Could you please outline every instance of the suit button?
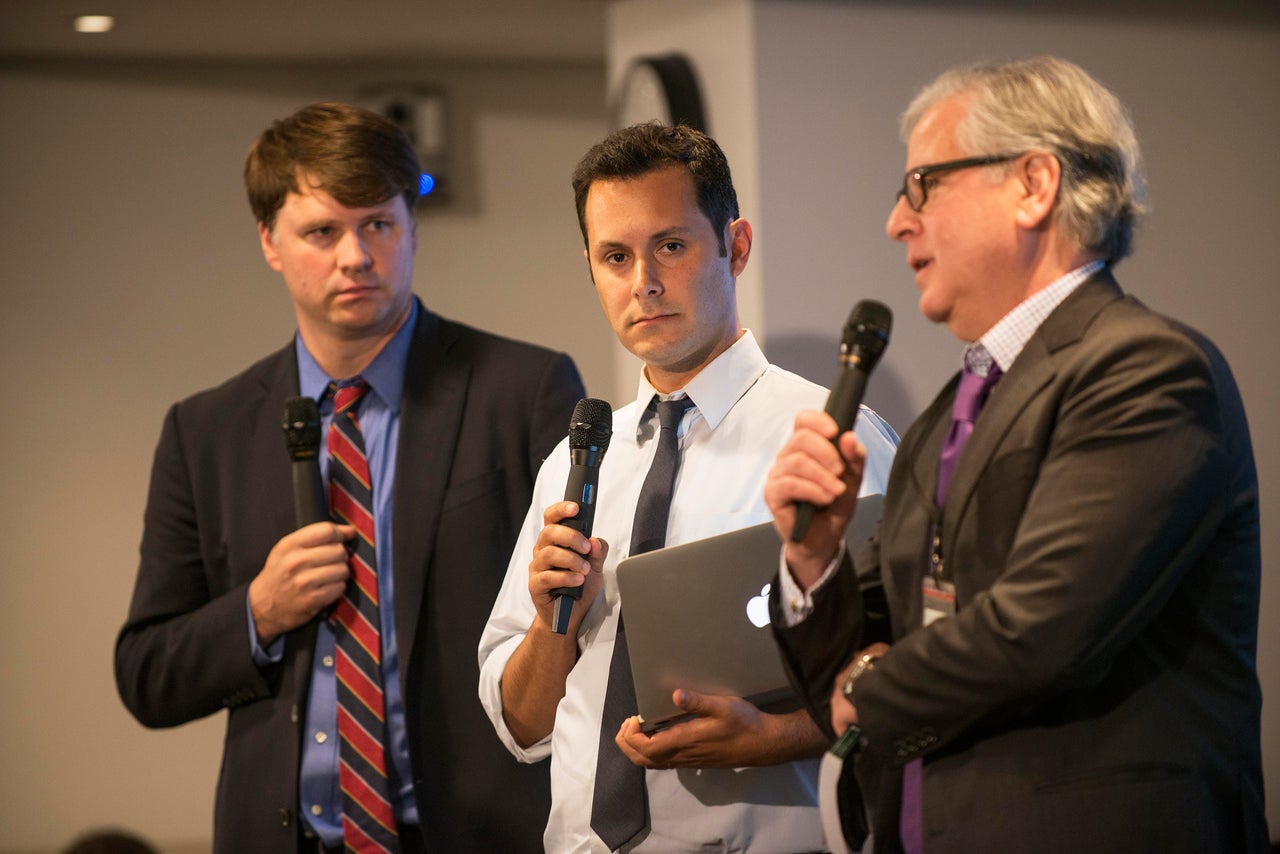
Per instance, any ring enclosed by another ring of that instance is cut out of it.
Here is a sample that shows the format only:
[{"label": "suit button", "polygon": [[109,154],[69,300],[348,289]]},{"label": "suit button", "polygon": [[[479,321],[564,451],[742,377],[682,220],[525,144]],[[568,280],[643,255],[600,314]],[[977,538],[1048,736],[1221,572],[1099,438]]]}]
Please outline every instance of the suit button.
[{"label": "suit button", "polygon": [[280,808],[279,815],[281,822],[281,826],[286,828],[290,826],[293,818],[292,811],[287,808]]}]

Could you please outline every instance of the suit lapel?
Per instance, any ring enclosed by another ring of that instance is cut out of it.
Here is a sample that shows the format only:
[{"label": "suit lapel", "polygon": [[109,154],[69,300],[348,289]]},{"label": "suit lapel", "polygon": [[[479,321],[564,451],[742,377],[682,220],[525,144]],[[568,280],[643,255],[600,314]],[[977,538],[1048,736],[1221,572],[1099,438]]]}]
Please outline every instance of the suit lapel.
[{"label": "suit lapel", "polygon": [[438,523],[462,419],[471,367],[451,355],[456,334],[441,323],[440,317],[421,308],[406,367],[393,500],[395,618],[402,686],[412,652],[420,616],[430,612],[423,601]]},{"label": "suit lapel", "polygon": [[935,496],[941,450],[948,432],[955,393],[960,376],[958,371],[921,417],[921,423],[927,425],[921,435],[917,446],[908,450],[912,455],[912,475],[917,491],[928,501],[932,502]]},{"label": "suit lapel", "polygon": [[[1022,413],[1056,375],[1060,351],[1079,341],[1092,321],[1105,305],[1121,297],[1121,292],[1109,273],[1104,271],[1081,285],[1050,314],[1032,336],[1009,370],[994,387],[974,426],[974,430],[955,469],[951,482],[944,514],[944,542],[954,542],[956,528],[965,515],[978,481]],[[936,479],[937,459],[942,444],[939,440],[933,463],[933,471]]]}]

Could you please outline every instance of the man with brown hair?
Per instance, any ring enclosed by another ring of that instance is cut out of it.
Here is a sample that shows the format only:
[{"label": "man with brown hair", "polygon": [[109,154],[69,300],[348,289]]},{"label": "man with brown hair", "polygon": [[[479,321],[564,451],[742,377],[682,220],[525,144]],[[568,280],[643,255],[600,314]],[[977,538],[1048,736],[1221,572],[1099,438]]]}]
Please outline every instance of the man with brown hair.
[{"label": "man with brown hair", "polygon": [[[502,588],[482,639],[480,695],[494,727],[512,754],[529,763],[551,758],[553,806],[543,841],[551,853],[732,851],[765,854],[818,850],[822,845],[816,802],[817,761],[827,742],[803,711],[762,710],[743,698],[701,692],[689,684],[673,692],[673,701],[688,717],[659,732],[644,732],[637,718],[615,568],[624,557],[745,527],[768,519],[762,491],[772,453],[790,432],[795,411],[821,405],[827,390],[768,362],[752,333],[739,320],[735,288],[752,252],[753,230],[740,211],[727,159],[717,142],[695,129],[650,123],[617,130],[587,152],[572,176],[587,268],[607,319],[621,344],[642,361],[635,399],[613,413],[608,459],[602,466],[591,538],[564,524],[578,509],[562,499],[570,460],[566,444],[544,464]],[[864,406],[855,429],[868,454],[863,489],[881,492],[898,438],[890,426]],[[584,592],[563,635],[553,631],[554,589],[581,586]]]},{"label": "man with brown hair", "polygon": [[[154,464],[134,598],[115,650],[117,682],[126,707],[146,726],[172,727],[228,708],[227,734],[215,814],[215,852],[380,851],[536,851],[549,805],[546,766],[520,767],[493,737],[475,695],[475,650],[542,460],[561,438],[583,386],[569,357],[453,323],[425,309],[412,293],[419,167],[408,138],[389,120],[355,106],[316,103],[265,130],[250,152],[244,174],[266,261],[286,281],[299,327],[294,340],[232,380],[174,405],[165,421]],[[287,397],[317,398],[322,424],[321,466],[329,479],[334,520],[296,526],[281,416]]]}]

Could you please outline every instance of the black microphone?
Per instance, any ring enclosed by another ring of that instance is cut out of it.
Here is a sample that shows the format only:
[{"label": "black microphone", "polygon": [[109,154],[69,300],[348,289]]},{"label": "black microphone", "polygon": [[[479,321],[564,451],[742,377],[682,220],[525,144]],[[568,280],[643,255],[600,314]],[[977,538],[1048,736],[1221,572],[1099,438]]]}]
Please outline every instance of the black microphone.
[{"label": "black microphone", "polygon": [[[851,429],[861,403],[868,377],[886,348],[892,325],[892,312],[884,304],[871,300],[862,300],[855,305],[844,327],[840,351],[839,368],[825,408],[838,424],[838,436]],[[797,507],[795,523],[791,533],[791,542],[802,542],[816,510],[810,502],[800,502]]]},{"label": "black microphone", "polygon": [[283,424],[287,448],[292,462],[292,478],[296,525],[300,528],[315,522],[330,520],[318,459],[321,436],[321,422],[317,401],[308,397],[294,397],[286,400]]},{"label": "black microphone", "polygon": [[[562,520],[560,524],[574,529],[589,538],[592,532],[598,484],[599,468],[612,436],[612,409],[609,403],[600,399],[583,398],[576,405],[569,427],[569,441],[571,464],[564,500],[578,503],[578,512],[576,516]],[[574,601],[581,599],[583,585],[556,588],[551,591],[555,599],[553,618],[553,630],[559,634],[566,634]]]}]

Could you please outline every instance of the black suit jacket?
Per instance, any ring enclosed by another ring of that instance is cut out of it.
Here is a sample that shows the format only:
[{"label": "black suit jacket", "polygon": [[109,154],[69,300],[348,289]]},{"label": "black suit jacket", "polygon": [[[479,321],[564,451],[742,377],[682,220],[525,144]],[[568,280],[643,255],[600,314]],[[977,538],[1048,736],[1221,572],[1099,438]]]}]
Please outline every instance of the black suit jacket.
[{"label": "black suit jacket", "polygon": [[1224,359],[1205,338],[1123,296],[1107,272],[1083,284],[1048,317],[991,394],[955,471],[939,523],[945,567],[956,583],[958,614],[922,629],[921,578],[928,564],[937,468],[955,391],[955,379],[909,429],[895,459],[878,536],[817,596],[815,613],[793,629],[778,632],[785,658],[818,723],[828,729],[832,677],[868,642],[887,637],[894,646],[856,685],[853,698],[867,741],[857,767],[871,810],[877,852],[896,851],[902,765],[923,756],[924,833],[928,851],[1219,851],[1267,851],[1260,755],[1260,692],[1255,669],[1260,562],[1257,480],[1242,401]]},{"label": "black suit jacket", "polygon": [[[476,696],[478,640],[500,583],[541,462],[563,436],[583,385],[569,357],[453,323],[421,309],[407,360],[393,508],[396,631],[415,791],[428,851],[539,851],[549,805],[548,768],[517,764],[495,737]],[[299,394],[296,354],[292,343],[226,383],[174,405],[166,418],[154,462],[135,594],[116,648],[116,678],[124,704],[147,727],[175,726],[227,708],[229,715],[215,814],[215,852],[295,852],[300,742],[312,663],[314,623],[286,635],[284,661],[264,672],[254,665],[249,648],[246,591],[276,541],[294,529],[290,465],[281,428],[284,399]]]}]

